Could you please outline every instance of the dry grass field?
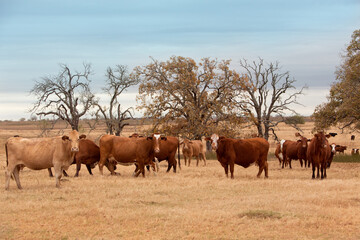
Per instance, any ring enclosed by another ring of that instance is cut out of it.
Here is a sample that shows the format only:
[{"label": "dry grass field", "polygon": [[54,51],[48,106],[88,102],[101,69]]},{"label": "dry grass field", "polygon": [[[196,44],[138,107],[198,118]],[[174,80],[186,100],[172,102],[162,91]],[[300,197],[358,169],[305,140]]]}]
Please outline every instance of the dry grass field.
[{"label": "dry grass field", "polygon": [[[311,180],[311,169],[300,168],[299,161],[293,162],[293,169],[281,169],[271,153],[269,160],[269,179],[256,178],[258,169],[255,165],[245,169],[235,165],[235,179],[226,179],[222,166],[215,160],[209,160],[207,166],[195,167],[195,160],[190,167],[184,167],[177,173],[166,173],[166,163],[161,163],[161,170],[156,176],[152,173],[147,173],[146,178],[132,178],[133,167],[119,167],[120,176],[110,176],[106,169],[104,176],[99,175],[99,171],[95,168],[91,177],[83,165],[78,178],[71,177],[65,178],[60,189],[55,188],[55,180],[48,177],[47,170],[33,171],[26,168],[19,175],[24,190],[18,190],[15,181],[11,180],[9,192],[4,190],[4,177],[0,177],[0,239],[360,239],[360,163],[333,163],[330,169],[326,180]],[[6,124],[0,121],[0,143],[2,147],[7,137],[17,134],[28,137],[36,137],[39,133],[39,129],[31,124],[19,123]],[[336,143],[355,146],[357,141],[350,143],[350,133],[345,133],[333,139]],[[283,126],[278,137],[295,140],[293,129]],[[0,175],[4,176],[5,164],[4,148],[0,147]],[[310,137],[312,123],[307,123],[303,126],[304,135]],[[102,130],[100,129],[89,134],[89,138],[96,139]],[[75,172],[75,166],[71,166],[68,172],[72,177]],[[271,142],[272,152],[276,143]],[[128,129],[129,133],[135,129]]]}]

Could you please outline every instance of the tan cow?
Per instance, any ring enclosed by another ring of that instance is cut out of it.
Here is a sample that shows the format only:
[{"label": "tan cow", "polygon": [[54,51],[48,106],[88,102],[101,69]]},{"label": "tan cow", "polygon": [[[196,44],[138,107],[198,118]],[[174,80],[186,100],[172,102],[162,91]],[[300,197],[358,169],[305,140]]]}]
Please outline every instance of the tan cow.
[{"label": "tan cow", "polygon": [[33,139],[18,137],[13,137],[8,139],[5,145],[7,160],[7,169],[5,175],[5,190],[9,189],[10,178],[12,174],[14,175],[18,188],[22,189],[19,178],[19,172],[22,167],[27,167],[33,170],[39,170],[54,167],[56,180],[56,187],[60,187],[60,180],[62,176],[62,170],[66,170],[72,164],[75,155],[79,150],[79,134],[76,130],[72,130],[68,136],[45,138],[31,138]]},{"label": "tan cow", "polygon": [[103,174],[103,167],[107,159],[111,160],[113,159],[122,164],[127,164],[136,163],[140,170],[135,176],[138,176],[141,172],[144,178],[145,174],[144,166],[151,163],[154,158],[154,154],[160,152],[160,144],[161,140],[167,140],[159,134],[154,134],[150,137],[138,138],[134,138],[122,137],[111,135],[105,135],[101,137],[100,142],[100,154],[99,169],[101,174]]},{"label": "tan cow", "polygon": [[188,161],[188,166],[190,166],[191,161],[192,157],[195,157],[197,161],[196,167],[197,165],[198,167],[199,161],[200,159],[204,161],[204,166],[206,166],[206,161],[205,150],[203,144],[201,140],[192,140],[184,139],[181,143],[180,145],[182,145],[182,150],[184,158],[185,166],[187,165],[187,159]]}]

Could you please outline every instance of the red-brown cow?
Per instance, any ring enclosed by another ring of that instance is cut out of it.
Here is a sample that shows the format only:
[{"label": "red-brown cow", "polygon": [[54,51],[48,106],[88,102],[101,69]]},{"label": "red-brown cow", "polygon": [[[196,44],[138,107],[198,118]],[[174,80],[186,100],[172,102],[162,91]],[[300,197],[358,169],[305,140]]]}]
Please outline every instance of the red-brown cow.
[{"label": "red-brown cow", "polygon": [[79,134],[75,129],[67,136],[47,138],[34,138],[30,139],[19,137],[13,137],[8,139],[5,145],[7,160],[7,169],[5,175],[5,190],[9,189],[10,176],[14,174],[18,189],[22,188],[20,183],[19,174],[21,167],[27,167],[34,170],[39,170],[54,167],[56,179],[56,187],[60,187],[60,180],[62,176],[62,170],[66,170],[72,163],[75,155],[79,150]]},{"label": "red-brown cow", "polygon": [[285,162],[289,163],[289,167],[292,168],[291,163],[292,160],[299,160],[302,168],[303,164],[303,159],[306,167],[307,161],[306,153],[308,144],[308,139],[302,136],[298,133],[296,133],[295,136],[301,138],[297,141],[294,141],[286,140],[283,144],[282,152],[284,161],[283,160],[282,168],[284,168],[284,164]]},{"label": "red-brown cow", "polygon": [[150,137],[144,138],[134,138],[122,137],[110,135],[105,135],[101,137],[100,142],[100,156],[99,169],[101,174],[103,174],[103,167],[107,159],[114,159],[118,162],[128,164],[133,163],[137,163],[140,170],[135,176],[138,176],[141,172],[144,178],[145,174],[144,166],[150,163],[154,158],[155,153],[160,152],[160,141],[165,140],[166,142],[166,137],[161,137],[160,134],[154,134]]},{"label": "red-brown cow", "polygon": [[201,140],[192,140],[184,139],[180,145],[183,145],[182,150],[184,158],[185,166],[187,165],[187,159],[188,161],[188,166],[190,166],[190,164],[192,157],[195,157],[197,161],[196,166],[198,166],[199,162],[200,159],[204,161],[204,166],[206,166],[206,158],[205,154],[206,150],[204,148],[203,144]]},{"label": "red-brown cow", "polygon": [[335,152],[343,153],[344,155],[344,151],[348,148],[346,146],[336,145],[335,150],[337,151]]},{"label": "red-brown cow", "polygon": [[230,165],[231,178],[234,178],[233,171],[234,173],[234,164],[237,164],[245,168],[246,168],[255,163],[259,166],[259,171],[256,177],[260,177],[263,170],[265,170],[265,177],[268,178],[268,167],[267,158],[269,147],[268,141],[262,138],[240,139],[235,139],[220,137],[216,134],[213,134],[209,140],[212,142],[212,147],[216,152],[218,160],[224,168],[226,176],[228,176],[228,166]]},{"label": "red-brown cow", "polygon": [[[168,160],[168,165],[167,172],[169,172],[172,166],[173,168],[173,172],[176,172],[177,162],[175,157],[177,151],[179,147],[179,142],[178,138],[170,136],[166,136],[167,141],[161,141],[160,147],[160,151],[159,152],[155,152],[155,156],[158,160],[160,162],[164,160]],[[178,160],[180,161],[179,157],[178,155]]]},{"label": "red-brown cow", "polygon": [[315,177],[315,167],[317,170],[317,178],[319,178],[320,177],[319,170],[321,167],[321,179],[322,179],[327,177],[326,170],[330,158],[331,152],[331,148],[329,144],[327,138],[331,137],[329,136],[331,135],[326,135],[322,132],[317,132],[311,140],[308,147],[307,152],[307,158],[312,164],[312,169],[313,173],[312,176],[313,180]]}]

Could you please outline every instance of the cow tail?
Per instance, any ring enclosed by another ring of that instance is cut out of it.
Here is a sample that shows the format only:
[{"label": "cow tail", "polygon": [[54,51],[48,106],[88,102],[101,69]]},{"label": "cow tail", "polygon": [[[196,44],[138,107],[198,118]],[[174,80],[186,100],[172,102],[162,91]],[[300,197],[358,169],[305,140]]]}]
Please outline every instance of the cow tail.
[{"label": "cow tail", "polygon": [[6,166],[8,166],[8,154],[7,143],[5,143],[5,147],[6,159]]},{"label": "cow tail", "polygon": [[180,140],[178,136],[178,159],[179,169],[181,170],[180,155]]}]

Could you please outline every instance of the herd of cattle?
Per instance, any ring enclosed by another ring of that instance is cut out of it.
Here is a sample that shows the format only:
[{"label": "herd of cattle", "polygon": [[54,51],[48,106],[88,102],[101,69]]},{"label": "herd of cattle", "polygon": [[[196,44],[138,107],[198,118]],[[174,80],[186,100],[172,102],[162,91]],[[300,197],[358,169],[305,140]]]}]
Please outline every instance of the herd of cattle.
[{"label": "herd of cattle", "polygon": [[[97,164],[102,175],[104,166],[114,175],[119,173],[115,172],[117,164],[128,165],[137,165],[133,175],[137,176],[141,173],[145,177],[145,166],[150,166],[155,170],[157,161],[167,160],[168,164],[167,173],[172,168],[175,173],[177,164],[176,153],[180,162],[180,147],[181,145],[185,164],[189,165],[193,156],[197,159],[197,166],[202,159],[206,166],[205,147],[202,140],[180,140],[176,137],[153,134],[148,137],[141,136],[134,134],[129,137],[122,137],[111,135],[105,135],[100,138],[99,146],[74,130],[67,135],[49,138],[24,138],[17,136],[9,138],[5,144],[7,167],[5,174],[5,190],[9,189],[10,178],[14,178],[18,188],[22,189],[19,178],[20,171],[24,166],[34,170],[48,169],[50,177],[52,175],[51,168],[53,167],[55,171],[56,187],[60,187],[60,179],[71,164],[76,164],[76,176],[78,176],[82,164],[86,165],[88,172],[92,175],[91,169]],[[299,160],[301,165],[308,166],[312,165],[312,178],[315,178],[315,170],[317,170],[317,176],[322,178],[326,178],[326,169],[330,167],[335,151],[345,152],[346,147],[328,143],[328,138],[332,136],[319,131],[312,139],[308,139],[297,133],[298,141],[282,140],[276,148],[275,154],[283,168],[287,163],[291,169],[291,160]],[[209,138],[203,139],[211,142],[212,149],[216,151],[217,158],[223,167],[227,177],[230,166],[231,178],[234,178],[234,164],[247,168],[254,163],[259,166],[258,178],[264,170],[266,179],[268,175],[268,165],[267,160],[269,148],[269,142],[262,138],[238,139],[228,138],[214,134]],[[359,150],[355,150],[352,154],[359,154]],[[278,156],[281,152],[283,157]]]}]

